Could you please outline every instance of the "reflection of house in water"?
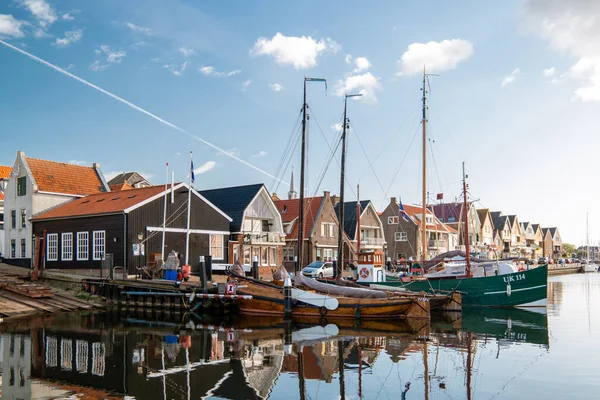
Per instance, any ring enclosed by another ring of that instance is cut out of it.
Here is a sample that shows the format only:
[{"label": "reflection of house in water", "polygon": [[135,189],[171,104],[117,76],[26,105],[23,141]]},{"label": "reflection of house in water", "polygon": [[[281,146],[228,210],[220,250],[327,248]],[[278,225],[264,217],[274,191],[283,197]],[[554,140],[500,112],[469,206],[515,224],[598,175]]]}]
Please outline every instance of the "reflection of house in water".
[{"label": "reflection of house in water", "polygon": [[29,335],[19,334],[2,334],[0,348],[2,356],[2,399],[28,399],[32,397],[31,384],[29,379],[31,364],[31,341]]},{"label": "reflection of house in water", "polygon": [[404,339],[393,338],[389,338],[386,342],[385,351],[390,355],[391,361],[395,363],[399,361],[404,360],[408,357],[409,354],[420,352],[422,351],[423,345],[419,343],[412,340]]},{"label": "reflection of house in water", "polygon": [[264,399],[268,398],[279,374],[282,368],[284,358],[283,351],[283,341],[279,339],[277,340],[258,340],[253,343],[243,344],[239,356],[240,360],[246,380],[251,388],[255,391],[258,398]]},{"label": "reflection of house in water", "polygon": [[302,347],[297,344],[293,344],[293,350],[291,354],[285,355],[283,365],[282,372],[293,372],[298,373],[298,365],[297,352],[301,349],[303,357],[303,361],[304,367],[303,372],[305,379],[310,379],[323,380],[330,384],[333,376],[338,371],[338,350],[337,341],[330,340]]}]

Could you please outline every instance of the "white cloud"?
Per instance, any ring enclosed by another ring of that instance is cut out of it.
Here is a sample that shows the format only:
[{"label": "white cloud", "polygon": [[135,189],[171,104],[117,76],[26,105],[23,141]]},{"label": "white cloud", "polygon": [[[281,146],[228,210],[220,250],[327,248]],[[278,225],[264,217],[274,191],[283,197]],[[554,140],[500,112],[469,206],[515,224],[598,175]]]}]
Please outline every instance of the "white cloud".
[{"label": "white cloud", "polygon": [[84,166],[82,165],[87,165],[87,162],[84,160],[70,160],[68,163],[70,164]]},{"label": "white cloud", "polygon": [[555,67],[550,67],[552,68],[544,69],[542,72],[543,76],[546,77],[550,77],[554,76],[555,72]]},{"label": "white cloud", "polygon": [[151,35],[151,29],[149,28],[136,25],[130,22],[126,22],[125,25],[130,29],[135,32],[137,32],[142,33],[147,35]]},{"label": "white cloud", "polygon": [[54,45],[61,48],[67,47],[74,43],[76,43],[80,41],[82,37],[82,30],[77,30],[73,31],[66,31],[63,38],[56,38]]},{"label": "white cloud", "polygon": [[191,48],[187,47],[181,47],[177,50],[180,52],[186,57],[188,57],[195,54],[195,50]]},{"label": "white cloud", "polygon": [[199,167],[194,169],[194,174],[199,175],[197,174],[202,174],[212,169],[216,166],[216,162],[214,161],[208,161]]},{"label": "white cloud", "polygon": [[352,56],[349,54],[348,53],[345,57],[345,63],[347,64],[351,64],[352,60]]},{"label": "white cloud", "polygon": [[104,70],[108,67],[108,65],[104,65],[100,63],[101,62],[97,60],[89,66],[89,69],[94,72],[96,72]]},{"label": "white cloud", "polygon": [[183,73],[187,68],[190,63],[191,62],[186,61],[179,66],[171,64],[164,65],[163,68],[164,68],[170,71],[173,75],[177,76],[181,76]]},{"label": "white cloud", "polygon": [[36,19],[39,25],[43,28],[45,28],[53,23],[57,20],[57,15],[53,8],[44,0],[23,0],[22,2],[25,7],[31,12]]},{"label": "white cloud", "polygon": [[257,153],[252,155],[251,157],[256,158],[258,158],[266,156],[268,153],[267,151],[261,150]]},{"label": "white cloud", "polygon": [[126,52],[121,50],[113,50],[110,46],[106,45],[101,45],[100,48],[95,50],[96,55],[106,54],[106,61],[109,63],[117,64],[121,62],[124,57],[126,56]]},{"label": "white cloud", "polygon": [[568,72],[560,76],[577,82],[579,86],[574,93],[574,98],[584,101],[600,101],[600,48],[597,41],[600,36],[600,2],[593,0],[527,0],[524,5],[522,16],[524,24],[527,30],[547,40],[553,50],[571,56],[573,63]]},{"label": "white cloud", "polygon": [[399,70],[398,75],[403,75],[420,74],[425,66],[428,72],[434,73],[456,68],[459,63],[469,58],[473,53],[473,45],[468,41],[461,39],[452,39],[439,42],[431,41],[427,43],[411,43],[398,61]]},{"label": "white cloud", "polygon": [[47,32],[40,28],[35,28],[33,32],[33,36],[38,39],[51,37],[51,35],[47,33]]},{"label": "white cloud", "polygon": [[64,14],[63,14],[61,18],[64,20],[68,20],[70,21],[75,19],[71,14],[67,13],[66,13]]},{"label": "white cloud", "polygon": [[342,124],[343,123],[338,123],[331,125],[331,129],[337,132],[341,132],[343,127]]},{"label": "white cloud", "polygon": [[241,70],[221,71],[217,71],[214,66],[202,66],[197,70],[206,76],[224,77],[228,77],[242,73],[241,72]]},{"label": "white cloud", "polygon": [[362,72],[367,70],[372,66],[368,59],[365,57],[357,57],[354,61],[355,67],[354,72]]},{"label": "white cloud", "polygon": [[278,83],[273,83],[268,85],[270,89],[276,92],[282,91],[283,90],[283,86]]},{"label": "white cloud", "polygon": [[4,36],[16,38],[22,37],[25,35],[21,29],[23,22],[16,19],[11,15],[0,14],[0,37]]},{"label": "white cloud", "polygon": [[369,72],[357,75],[350,75],[341,80],[338,80],[335,86],[336,95],[343,96],[346,94],[352,94],[357,92],[363,95],[360,99],[367,103],[376,103],[378,100],[376,96],[378,91],[383,90],[380,82],[380,78],[376,77]]},{"label": "white cloud", "polygon": [[272,56],[279,65],[291,65],[297,70],[311,68],[317,66],[317,57],[323,53],[329,51],[335,53],[339,50],[340,46],[333,40],[329,38],[316,40],[309,36],[296,37],[292,36],[285,36],[280,33],[277,33],[270,39],[263,37],[258,38],[250,54],[256,56],[263,55]]},{"label": "white cloud", "polygon": [[250,79],[247,80],[242,83],[242,86],[244,90],[249,87],[252,82],[252,80]]},{"label": "white cloud", "polygon": [[509,84],[514,82],[516,80],[516,76],[520,73],[520,69],[518,68],[517,68],[513,70],[511,74],[505,77],[501,83],[501,86],[505,86]]}]

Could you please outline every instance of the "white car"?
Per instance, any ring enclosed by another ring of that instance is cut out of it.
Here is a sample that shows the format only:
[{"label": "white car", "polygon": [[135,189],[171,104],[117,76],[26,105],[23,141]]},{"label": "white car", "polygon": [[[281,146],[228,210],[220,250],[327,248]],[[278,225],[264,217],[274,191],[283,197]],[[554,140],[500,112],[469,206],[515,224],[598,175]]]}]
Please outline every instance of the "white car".
[{"label": "white car", "polygon": [[318,278],[333,277],[333,262],[326,262],[316,261],[311,263],[302,269],[302,275],[313,278]]}]

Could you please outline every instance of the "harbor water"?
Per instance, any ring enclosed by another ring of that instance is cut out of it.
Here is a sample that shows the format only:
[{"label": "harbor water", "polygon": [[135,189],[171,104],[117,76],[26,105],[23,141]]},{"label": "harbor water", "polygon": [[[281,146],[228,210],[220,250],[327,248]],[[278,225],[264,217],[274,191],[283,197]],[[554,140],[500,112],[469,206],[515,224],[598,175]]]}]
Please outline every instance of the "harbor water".
[{"label": "harbor water", "polygon": [[114,310],[98,313],[63,314],[0,323],[0,357],[2,372],[2,399],[287,399],[597,399],[600,391],[600,274],[576,274],[548,278],[548,309],[530,311],[514,309],[465,309],[461,315],[434,315],[431,323],[392,321],[371,322],[297,321],[285,323],[279,319],[245,318],[207,320],[199,316],[142,310]]}]

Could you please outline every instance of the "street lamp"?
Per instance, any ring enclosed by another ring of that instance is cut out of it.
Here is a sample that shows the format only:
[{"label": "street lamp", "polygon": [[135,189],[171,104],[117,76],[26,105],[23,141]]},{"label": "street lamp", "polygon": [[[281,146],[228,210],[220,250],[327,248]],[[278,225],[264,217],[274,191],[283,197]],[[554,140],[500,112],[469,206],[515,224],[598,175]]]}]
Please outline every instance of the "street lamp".
[{"label": "street lamp", "polygon": [[142,253],[142,243],[144,236],[145,235],[141,232],[137,234],[138,244],[138,257],[139,255],[138,264],[138,269],[141,269]]}]

